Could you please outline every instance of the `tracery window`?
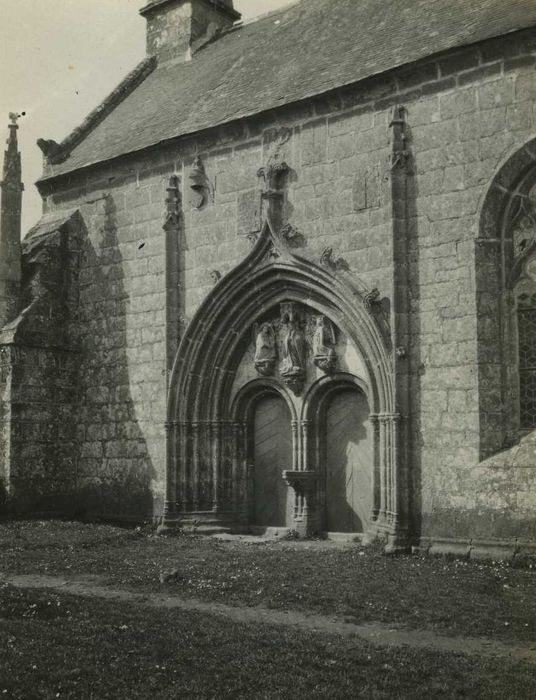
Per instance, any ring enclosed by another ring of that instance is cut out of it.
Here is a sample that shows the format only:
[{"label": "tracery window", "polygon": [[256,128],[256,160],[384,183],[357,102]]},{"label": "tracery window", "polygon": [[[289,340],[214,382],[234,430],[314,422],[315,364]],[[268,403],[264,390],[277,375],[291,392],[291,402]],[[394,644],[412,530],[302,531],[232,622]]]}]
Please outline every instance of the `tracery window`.
[{"label": "tracery window", "polygon": [[519,361],[518,370],[519,374],[520,402],[520,429],[531,429],[536,427],[536,292],[531,294],[523,292],[517,296],[518,353]]},{"label": "tracery window", "polygon": [[516,308],[517,342],[517,371],[519,386],[519,429],[524,431],[536,429],[536,188],[532,188],[527,197],[521,198],[518,212],[512,232],[514,294]]}]

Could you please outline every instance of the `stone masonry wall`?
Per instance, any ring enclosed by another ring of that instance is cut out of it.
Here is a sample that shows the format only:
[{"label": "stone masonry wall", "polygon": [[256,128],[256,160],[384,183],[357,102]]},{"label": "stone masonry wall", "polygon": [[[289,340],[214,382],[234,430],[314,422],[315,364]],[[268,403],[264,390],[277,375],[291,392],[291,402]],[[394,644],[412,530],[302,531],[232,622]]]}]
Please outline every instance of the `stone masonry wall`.
[{"label": "stone masonry wall", "polygon": [[[369,290],[377,286],[383,296],[392,296],[392,241],[391,208],[388,200],[390,115],[394,105],[405,105],[415,186],[410,203],[411,344],[409,361],[412,375],[411,462],[416,531],[426,537],[515,537],[522,529],[528,538],[536,538],[530,505],[513,495],[536,478],[534,466],[520,475],[513,469],[498,481],[493,470],[479,468],[479,397],[475,319],[474,240],[478,235],[478,206],[503,159],[535,134],[535,35],[527,32],[451,54],[290,107],[184,139],[58,182],[52,193],[43,188],[49,210],[80,206],[87,229],[86,260],[80,288],[81,345],[86,353],[81,370],[80,467],[94,512],[127,517],[159,515],[164,487],[164,434],[166,381],[164,327],[164,234],[162,229],[166,180],[173,173],[179,174],[184,203],[184,225],[180,240],[183,258],[179,277],[186,324],[214,284],[211,272],[226,273],[243,259],[260,224],[260,201],[256,171],[276,152],[293,168],[288,195],[287,217],[302,235],[309,252],[320,258],[324,249],[331,246]],[[195,155],[201,155],[214,195],[200,212],[189,206],[188,174]]]},{"label": "stone masonry wall", "polygon": [[25,247],[22,259],[22,291],[18,316],[0,332],[0,360],[2,423],[0,450],[5,496],[9,495],[8,508],[20,512],[77,513],[77,438],[75,418],[76,414],[79,358],[72,326],[75,322],[78,291],[78,236],[65,225],[61,230],[50,230],[47,234],[31,240]]}]

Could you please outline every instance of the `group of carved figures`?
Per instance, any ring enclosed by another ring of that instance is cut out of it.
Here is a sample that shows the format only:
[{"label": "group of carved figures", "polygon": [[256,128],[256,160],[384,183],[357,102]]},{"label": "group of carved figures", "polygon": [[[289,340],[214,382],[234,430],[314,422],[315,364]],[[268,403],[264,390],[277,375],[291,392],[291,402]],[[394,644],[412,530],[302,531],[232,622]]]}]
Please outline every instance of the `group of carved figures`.
[{"label": "group of carved figures", "polygon": [[[284,335],[281,345],[282,356],[279,367],[280,378],[297,394],[302,389],[306,377],[307,361],[309,353],[309,343],[304,330],[304,321],[294,304],[282,304],[281,320],[284,330]],[[312,342],[313,363],[322,370],[327,373],[334,371],[337,365],[337,358],[334,347],[336,343],[335,329],[331,322],[324,316],[317,316],[315,329]],[[258,373],[263,376],[270,376],[274,374],[277,362],[278,354],[277,332],[273,323],[265,322],[258,329],[256,339],[255,366]]]}]

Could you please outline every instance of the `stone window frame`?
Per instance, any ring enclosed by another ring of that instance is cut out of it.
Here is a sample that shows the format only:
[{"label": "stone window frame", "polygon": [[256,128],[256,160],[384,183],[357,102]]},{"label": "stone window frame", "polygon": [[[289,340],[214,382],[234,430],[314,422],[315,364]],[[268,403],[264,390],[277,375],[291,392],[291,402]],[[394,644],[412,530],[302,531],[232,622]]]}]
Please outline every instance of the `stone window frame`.
[{"label": "stone window frame", "polygon": [[476,298],[480,460],[486,459],[515,444],[532,429],[521,427],[521,398],[518,332],[517,295],[528,278],[526,270],[536,254],[536,215],[533,224],[527,225],[527,216],[532,219],[531,191],[536,187],[536,139],[532,139],[508,157],[498,169],[482,201],[479,220],[479,234],[475,241],[475,294]]}]

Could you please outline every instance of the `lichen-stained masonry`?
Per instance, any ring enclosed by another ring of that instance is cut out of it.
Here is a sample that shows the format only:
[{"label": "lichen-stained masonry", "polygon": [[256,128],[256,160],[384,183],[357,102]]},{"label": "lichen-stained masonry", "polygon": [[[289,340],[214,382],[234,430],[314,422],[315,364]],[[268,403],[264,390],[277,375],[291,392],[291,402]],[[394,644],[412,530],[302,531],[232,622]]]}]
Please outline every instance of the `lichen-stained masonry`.
[{"label": "lichen-stained masonry", "polygon": [[[63,144],[41,143],[48,157],[40,187],[46,214],[23,243],[21,291],[16,295],[17,309],[1,332],[2,464],[6,505],[13,509],[84,512],[93,517],[164,520],[165,528],[248,529],[262,510],[262,489],[288,494],[284,526],[305,533],[330,530],[329,521],[395,548],[416,544],[433,550],[508,556],[536,544],[536,468],[531,407],[534,190],[536,175],[536,9],[532,2],[426,3],[426,18],[420,4],[311,0],[244,26],[232,27],[231,3],[167,0],[146,7],[151,36],[149,59]],[[290,423],[289,433],[277,414],[281,438],[275,486],[254,469],[268,454],[255,432],[271,435],[269,421],[278,404]],[[302,34],[318,38],[297,61],[292,37]],[[356,46],[356,31],[375,37],[352,60],[344,47]],[[348,449],[334,450],[333,434],[343,435]],[[355,416],[342,431],[342,404]],[[368,518],[358,516],[359,503],[370,503]]]}]

